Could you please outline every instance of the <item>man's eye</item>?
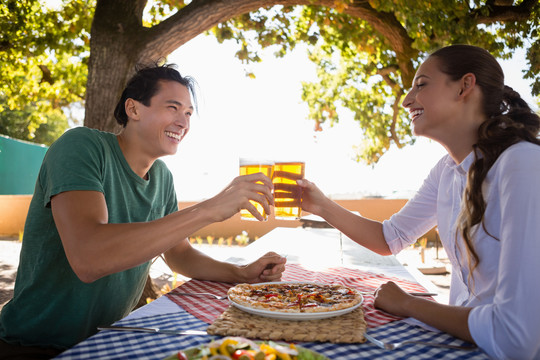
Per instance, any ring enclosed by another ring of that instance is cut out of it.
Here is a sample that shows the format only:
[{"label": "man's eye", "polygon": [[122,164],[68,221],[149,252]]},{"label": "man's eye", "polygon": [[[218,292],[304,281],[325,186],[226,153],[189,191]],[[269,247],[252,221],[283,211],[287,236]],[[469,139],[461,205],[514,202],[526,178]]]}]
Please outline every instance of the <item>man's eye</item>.
[{"label": "man's eye", "polygon": [[175,111],[178,109],[174,106],[169,106],[169,108]]}]

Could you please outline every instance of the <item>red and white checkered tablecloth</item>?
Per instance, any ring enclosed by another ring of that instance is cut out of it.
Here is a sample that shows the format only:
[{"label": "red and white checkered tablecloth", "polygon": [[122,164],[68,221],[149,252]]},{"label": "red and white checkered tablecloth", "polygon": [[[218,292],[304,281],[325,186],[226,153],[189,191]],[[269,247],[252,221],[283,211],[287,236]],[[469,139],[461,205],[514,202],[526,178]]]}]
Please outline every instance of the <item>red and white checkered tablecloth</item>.
[{"label": "red and white checkered tablecloth", "polygon": [[[288,264],[282,277],[282,281],[303,281],[329,284],[337,283],[352,287],[363,292],[372,292],[381,285],[392,280],[406,291],[413,292],[423,292],[427,290],[419,284],[398,278],[344,267],[329,268],[324,270],[314,271],[306,269],[299,264]],[[217,300],[205,297],[180,296],[179,292],[207,292],[224,296],[232,285],[228,283],[194,280],[190,280],[170,292],[166,296],[191,314],[203,321],[210,324],[214,322],[218,316],[228,308],[229,300]],[[364,301],[362,305],[365,315],[365,319],[369,327],[373,328],[402,318],[390,315],[373,307],[374,295],[364,294]]]}]

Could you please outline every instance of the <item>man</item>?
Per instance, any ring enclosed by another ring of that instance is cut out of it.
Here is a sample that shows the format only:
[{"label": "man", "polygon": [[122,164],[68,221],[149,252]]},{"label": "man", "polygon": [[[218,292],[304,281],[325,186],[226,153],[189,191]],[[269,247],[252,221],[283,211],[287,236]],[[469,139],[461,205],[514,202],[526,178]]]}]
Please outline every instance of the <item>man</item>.
[{"label": "man", "polygon": [[156,66],[139,70],[129,82],[115,110],[115,117],[123,129],[119,136],[87,128],[76,128],[67,132],[52,145],[44,158],[27,218],[14,296],[0,314],[0,354],[19,354],[21,358],[50,357],[96,333],[97,326],[110,324],[127,315],[138,301],[145,284],[151,260],[162,253],[172,270],[192,278],[229,282],[255,282],[280,280],[286,259],[270,252],[251,264],[240,266],[215,260],[192,248],[186,238],[195,231],[211,223],[225,220],[245,207],[260,221],[262,217],[248,200],[258,201],[268,212],[273,201],[271,180],[262,173],[235,178],[219,195],[179,212],[171,174],[159,157],[176,153],[178,145],[189,130],[194,92],[193,80],[182,76],[170,66]]}]

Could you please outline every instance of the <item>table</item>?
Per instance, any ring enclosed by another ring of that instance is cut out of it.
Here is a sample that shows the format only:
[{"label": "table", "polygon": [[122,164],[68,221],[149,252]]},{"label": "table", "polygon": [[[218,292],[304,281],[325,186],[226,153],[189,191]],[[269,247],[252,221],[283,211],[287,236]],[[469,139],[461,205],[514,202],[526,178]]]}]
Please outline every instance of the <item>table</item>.
[{"label": "table", "polygon": [[[424,279],[420,272],[415,273],[402,266],[393,256],[382,257],[358,245],[334,229],[286,228],[277,228],[240,251],[228,260],[232,262],[244,263],[255,259],[267,251],[272,250],[287,256],[289,265],[283,277],[300,276],[335,276],[336,272],[340,274],[375,274],[374,278],[385,276],[395,277],[404,282],[409,282],[416,286],[420,283],[430,292],[435,287]],[[102,331],[59,355],[57,359],[162,359],[179,350],[206,343],[217,337],[209,335],[195,336],[175,336],[130,332]],[[338,344],[326,342],[307,342],[300,345],[326,355],[331,359],[408,359],[412,358],[425,359],[439,358],[452,359],[487,359],[486,355],[479,350],[469,351],[459,351],[440,348],[414,345],[408,345],[399,350],[389,351],[380,349],[369,343]],[[154,326],[172,330],[195,329],[204,330],[209,326],[208,320],[198,314],[191,306],[187,297],[179,298],[173,296],[174,290],[167,296],[163,296],[149,304],[133,312],[115,324],[126,326]],[[429,331],[403,320],[391,321],[379,326],[368,321],[368,333],[381,340],[394,342],[411,339],[462,345],[464,342],[444,333]],[[206,282],[191,280],[182,286],[193,286],[216,293],[224,292],[230,284]],[[207,300],[200,306],[204,309],[210,306],[215,306],[217,300]],[[366,296],[364,301],[366,306],[370,299]]]}]

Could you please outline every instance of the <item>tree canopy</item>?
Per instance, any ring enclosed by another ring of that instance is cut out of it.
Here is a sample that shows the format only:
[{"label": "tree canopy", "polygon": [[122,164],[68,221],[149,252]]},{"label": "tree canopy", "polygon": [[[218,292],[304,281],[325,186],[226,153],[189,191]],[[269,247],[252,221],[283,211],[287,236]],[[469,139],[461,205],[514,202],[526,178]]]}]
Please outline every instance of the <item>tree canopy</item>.
[{"label": "tree canopy", "polygon": [[274,47],[276,56],[282,56],[302,43],[308,45],[310,59],[318,65],[318,81],[303,84],[302,98],[310,107],[310,118],[319,130],[322,123],[334,124],[339,121],[339,108],[350,109],[365,133],[358,159],[370,163],[376,162],[392,143],[400,147],[413,141],[408,120],[400,104],[404,94],[411,84],[416,67],[428,53],[439,47],[454,43],[466,43],[482,46],[499,58],[509,58],[516,48],[525,48],[528,65],[523,77],[532,80],[534,96],[540,94],[540,6],[538,0],[441,0],[194,0],[190,1],[172,0],[81,0],[65,1],[58,10],[45,9],[37,0],[6,0],[0,6],[0,111],[35,108],[37,126],[47,120],[45,115],[54,110],[84,101],[86,126],[112,131],[116,129],[112,114],[117,98],[137,64],[165,58],[173,51],[201,33],[211,33],[220,41],[235,41],[238,45],[237,58],[245,63],[262,61],[257,53],[261,48]]},{"label": "tree canopy", "polygon": [[68,118],[63,110],[84,101],[88,58],[89,54],[89,33],[94,4],[79,0],[66,2],[60,10],[49,10],[37,1],[9,1],[0,3],[0,82],[0,131],[4,134],[23,139],[49,144],[68,127]]}]

